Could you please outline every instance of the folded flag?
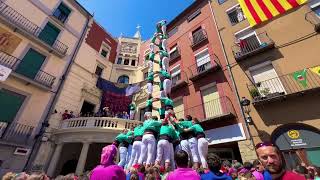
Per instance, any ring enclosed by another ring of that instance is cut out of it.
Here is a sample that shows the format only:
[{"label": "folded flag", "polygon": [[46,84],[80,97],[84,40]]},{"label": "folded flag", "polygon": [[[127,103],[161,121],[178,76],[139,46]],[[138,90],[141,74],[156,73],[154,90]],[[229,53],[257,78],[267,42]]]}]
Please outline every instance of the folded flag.
[{"label": "folded flag", "polygon": [[248,20],[251,26],[254,26],[260,23],[271,19],[276,16],[280,14],[282,14],[291,9],[299,6],[307,2],[309,0],[238,0],[243,12]]},{"label": "folded flag", "polygon": [[312,72],[320,76],[320,66],[316,66],[316,67],[309,68]]}]

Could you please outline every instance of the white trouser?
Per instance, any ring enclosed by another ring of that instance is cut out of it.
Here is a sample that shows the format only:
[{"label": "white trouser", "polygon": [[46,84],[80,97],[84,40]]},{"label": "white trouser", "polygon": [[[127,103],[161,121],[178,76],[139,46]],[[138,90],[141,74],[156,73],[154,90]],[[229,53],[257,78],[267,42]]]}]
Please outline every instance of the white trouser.
[{"label": "white trouser", "polygon": [[163,90],[161,91],[160,92],[160,98],[164,98],[167,97],[165,91]]},{"label": "white trouser", "polygon": [[133,120],[135,116],[135,110],[130,110],[130,120]]},{"label": "white trouser", "polygon": [[168,72],[169,72],[169,57],[163,57],[162,60],[162,69],[163,69]]},{"label": "white trouser", "polygon": [[150,60],[148,60],[148,65],[149,69],[148,67],[148,72],[153,72],[153,70],[154,62]]},{"label": "white trouser", "polygon": [[137,164],[138,162],[138,160],[141,154],[141,150],[143,146],[143,145],[142,141],[134,141],[133,145],[132,146],[131,157],[127,167],[127,169],[130,169],[131,166]]},{"label": "white trouser", "polygon": [[148,95],[152,95],[153,91],[153,84],[149,82],[147,84],[147,91]]},{"label": "white trouser", "polygon": [[131,143],[128,147],[128,150],[126,158],[125,168],[127,169],[128,167],[127,166],[130,160],[132,151],[132,146]]},{"label": "white trouser", "polygon": [[124,167],[126,163],[127,149],[127,147],[119,147],[120,160],[118,164],[120,166]]},{"label": "white trouser", "polygon": [[167,51],[167,39],[163,39],[162,42],[162,49],[165,51]]},{"label": "white trouser", "polygon": [[185,151],[185,153],[186,151],[190,160],[191,154],[189,143],[187,139],[184,140],[181,140],[180,143],[181,150]]},{"label": "white trouser", "polygon": [[143,164],[142,163],[144,159],[146,155],[146,164],[149,165],[155,162],[153,157],[156,141],[153,134],[145,134],[144,136],[143,134],[142,143],[144,144],[144,148],[142,148],[141,155],[138,162],[139,164]]},{"label": "white trouser", "polygon": [[150,43],[150,52],[154,52],[155,43],[154,45],[154,43]]},{"label": "white trouser", "polygon": [[167,29],[166,25],[162,25],[161,29],[164,36],[165,34],[166,36],[166,27]]},{"label": "white trouser", "polygon": [[170,143],[170,165],[172,170],[175,169],[174,153],[174,148],[172,143]]},{"label": "white trouser", "polygon": [[197,138],[193,137],[193,138],[188,139],[190,149],[193,163],[198,163],[199,161],[198,145],[198,143]]},{"label": "white trouser", "polygon": [[206,160],[208,152],[208,141],[204,138],[199,138],[198,141],[198,150],[201,163],[203,167],[204,168],[208,168],[207,162]]},{"label": "white trouser", "polygon": [[170,144],[168,140],[167,140],[162,139],[158,141],[157,150],[157,154],[156,161],[161,162],[163,160],[168,163],[170,162]]},{"label": "white trouser", "polygon": [[165,79],[163,82],[163,86],[166,97],[168,97],[169,94],[170,96],[171,91],[171,87],[172,83],[170,79]]}]

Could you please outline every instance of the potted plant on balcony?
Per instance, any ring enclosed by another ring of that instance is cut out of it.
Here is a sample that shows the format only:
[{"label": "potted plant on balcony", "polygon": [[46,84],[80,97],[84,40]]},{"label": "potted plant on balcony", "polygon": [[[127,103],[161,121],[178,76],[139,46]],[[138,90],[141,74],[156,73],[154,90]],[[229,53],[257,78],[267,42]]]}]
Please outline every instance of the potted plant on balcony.
[{"label": "potted plant on balcony", "polygon": [[260,99],[261,95],[259,91],[256,87],[254,87],[250,89],[249,92],[252,97],[255,101]]}]

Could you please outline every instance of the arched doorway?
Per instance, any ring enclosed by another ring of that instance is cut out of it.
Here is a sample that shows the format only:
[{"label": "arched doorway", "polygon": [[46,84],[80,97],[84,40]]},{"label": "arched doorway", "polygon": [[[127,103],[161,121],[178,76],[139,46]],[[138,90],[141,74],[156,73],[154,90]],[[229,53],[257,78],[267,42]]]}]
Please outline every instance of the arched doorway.
[{"label": "arched doorway", "polygon": [[289,124],[283,125],[274,130],[271,136],[272,142],[278,146],[283,154],[286,161],[287,167],[291,169],[295,168],[297,164],[304,163],[308,165],[310,164],[320,166],[320,130],[312,126],[306,124],[298,123],[293,124]]},{"label": "arched doorway", "polygon": [[75,173],[77,165],[78,160],[74,159],[70,160],[69,160],[65,163],[64,164],[60,173],[62,175],[66,175],[70,173]]}]

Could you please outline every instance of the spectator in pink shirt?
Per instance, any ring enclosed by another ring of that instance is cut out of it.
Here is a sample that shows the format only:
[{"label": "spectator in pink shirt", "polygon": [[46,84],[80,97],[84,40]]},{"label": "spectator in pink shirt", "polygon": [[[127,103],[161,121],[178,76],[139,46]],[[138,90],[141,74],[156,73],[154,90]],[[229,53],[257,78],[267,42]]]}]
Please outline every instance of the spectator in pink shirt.
[{"label": "spectator in pink shirt", "polygon": [[174,157],[176,165],[177,165],[177,169],[170,173],[169,174],[167,178],[167,180],[200,180],[200,176],[197,173],[197,172],[190,168],[188,168],[188,156],[187,152],[183,151],[184,150],[180,150],[176,152]]}]

